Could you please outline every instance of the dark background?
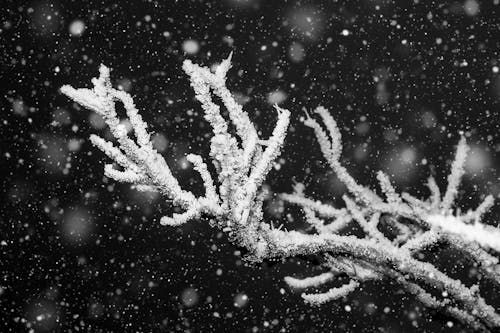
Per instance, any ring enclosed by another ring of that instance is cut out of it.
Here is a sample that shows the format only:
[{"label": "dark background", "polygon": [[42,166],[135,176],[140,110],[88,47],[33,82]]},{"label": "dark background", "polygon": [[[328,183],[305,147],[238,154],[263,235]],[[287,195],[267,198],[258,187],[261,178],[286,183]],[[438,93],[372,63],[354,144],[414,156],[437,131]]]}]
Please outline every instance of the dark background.
[{"label": "dark background", "polygon": [[[287,1],[243,0],[205,1],[0,1],[1,110],[0,189],[0,332],[222,332],[456,332],[467,329],[450,319],[426,309],[397,285],[386,282],[368,283],[345,299],[310,308],[282,282],[285,275],[304,277],[322,271],[306,258],[258,264],[244,262],[244,250],[233,247],[222,233],[210,228],[206,220],[194,221],[180,228],[161,227],[158,218],[174,211],[162,198],[136,192],[103,176],[103,166],[109,160],[86,140],[91,133],[109,135],[99,118],[80,108],[58,92],[62,84],[89,88],[101,62],[112,68],[113,83],[130,92],[155,136],[155,143],[185,188],[201,194],[200,180],[183,158],[188,151],[207,156],[210,133],[180,65],[186,57],[201,65],[214,65],[233,51],[233,69],[229,72],[228,87],[236,93],[265,139],[271,132],[277,117],[270,104],[277,101],[293,113],[279,172],[272,171],[267,182],[273,192],[291,192],[293,180],[305,182],[308,194],[323,201],[338,202],[344,189],[324,162],[311,130],[302,124],[304,112],[324,104],[339,122],[344,138],[344,163],[361,184],[375,186],[375,172],[381,169],[390,174],[397,188],[421,197],[428,195],[422,185],[432,172],[443,190],[459,133],[464,132],[472,149],[459,202],[462,210],[475,207],[486,194],[500,194],[498,173],[500,73],[500,7],[498,0],[445,2],[425,1]],[[457,253],[435,248],[428,259],[471,286],[476,270]],[[266,218],[288,228],[303,228],[301,211],[271,198],[266,205]],[[498,290],[483,281],[480,286],[490,304],[499,306]],[[500,213],[497,204],[485,220],[495,225]]]}]

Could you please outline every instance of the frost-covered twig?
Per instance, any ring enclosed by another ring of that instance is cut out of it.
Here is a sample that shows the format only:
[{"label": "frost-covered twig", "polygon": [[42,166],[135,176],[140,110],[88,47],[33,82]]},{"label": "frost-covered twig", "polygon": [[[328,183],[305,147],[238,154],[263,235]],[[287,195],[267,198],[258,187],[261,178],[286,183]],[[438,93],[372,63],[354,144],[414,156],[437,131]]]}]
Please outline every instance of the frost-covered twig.
[{"label": "frost-covered twig", "polygon": [[469,148],[466,143],[465,137],[462,136],[459,142],[456,153],[455,158],[452,164],[450,175],[448,177],[448,185],[444,196],[441,203],[441,209],[445,211],[450,209],[458,192],[458,188],[460,184],[462,176],[465,173],[464,166]]},{"label": "frost-covered twig", "polygon": [[[278,120],[271,137],[266,140],[265,150],[261,145],[261,140],[247,114],[235,100],[225,85],[227,72],[230,68],[231,55],[211,72],[208,68],[196,65],[188,60],[184,61],[183,68],[189,77],[197,99],[201,104],[206,119],[212,127],[213,135],[211,140],[210,155],[217,172],[217,185],[208,170],[206,163],[200,155],[188,154],[186,158],[200,175],[205,187],[205,195],[197,198],[192,192],[183,190],[164,159],[153,147],[147,127],[135,106],[132,97],[127,93],[113,88],[110,79],[110,70],[101,64],[99,78],[93,78],[94,89],[76,89],[67,85],[60,88],[63,93],[79,104],[103,116],[116,141],[118,146],[95,135],[91,135],[91,141],[122,169],[116,169],[111,163],[105,166],[105,175],[118,181],[132,183],[139,190],[158,190],[176,205],[184,209],[184,212],[170,217],[163,217],[160,222],[164,225],[177,226],[204,215],[215,217],[217,225],[241,245],[257,253],[263,240],[260,230],[262,215],[262,185],[282,147],[290,117],[289,111],[276,106]],[[121,123],[115,109],[115,102],[122,102],[135,135],[135,140],[127,132]],[[212,94],[221,99],[228,112],[241,143],[228,131],[228,124],[221,114],[219,106],[213,101]]]},{"label": "frost-covered twig", "polygon": [[[318,107],[314,112],[320,115],[329,134],[324,131],[321,125],[309,116],[304,123],[314,130],[322,152],[338,178],[345,184],[352,197],[344,196],[348,214],[362,228],[366,235],[364,239],[338,235],[336,230],[316,228],[316,234],[309,235],[290,232],[274,231],[274,250],[281,256],[301,254],[314,254],[325,257],[333,273],[343,271],[350,276],[351,282],[344,288],[335,288],[324,293],[307,295],[306,301],[318,304],[328,301],[355,289],[359,282],[371,279],[386,278],[398,282],[409,292],[416,295],[423,304],[431,308],[439,309],[478,330],[496,329],[500,327],[500,317],[493,307],[489,306],[476,288],[470,288],[448,276],[432,265],[414,258],[415,254],[443,241],[454,246],[476,261],[483,272],[498,283],[500,279],[497,258],[487,253],[489,248],[500,252],[500,229],[480,223],[482,215],[493,205],[493,198],[489,195],[476,210],[463,215],[458,210],[454,213],[452,209],[464,171],[464,164],[469,150],[464,137],[461,137],[443,198],[433,177],[429,177],[428,184],[431,195],[428,200],[421,200],[407,193],[397,194],[387,175],[380,171],[377,176],[385,198],[380,197],[373,191],[357,183],[340,163],[341,135],[335,122],[323,107]],[[309,221],[307,209],[325,212],[337,212],[341,209],[295,194],[280,195],[286,201],[302,206]],[[377,227],[384,215],[383,221],[390,221],[399,233],[393,241]],[[448,295],[449,299],[438,300],[425,289],[436,288]],[[325,217],[333,218],[334,214]]]},{"label": "frost-covered twig", "polygon": [[[490,328],[500,327],[500,317],[492,306],[488,305],[484,299],[474,290],[467,287],[459,281],[452,279],[432,265],[413,258],[406,252],[384,244],[377,243],[370,239],[362,239],[352,236],[343,236],[332,234],[309,235],[293,231],[286,232],[277,230],[270,231],[271,251],[269,255],[278,257],[302,254],[330,255],[356,259],[376,268],[378,274],[391,279],[395,273],[408,277],[408,282],[432,289],[437,289],[447,293],[456,303],[461,304],[462,310],[479,322]],[[466,324],[468,324],[466,317],[455,317]],[[363,281],[366,277],[354,275],[353,278]]]},{"label": "frost-covered twig", "polygon": [[[283,145],[290,116],[290,112],[275,105],[278,116],[277,122],[270,138],[265,140],[260,139],[252,122],[226,87],[226,75],[230,67],[231,55],[212,71],[186,60],[183,67],[213,133],[209,154],[216,171],[216,177],[212,176],[203,157],[193,154],[185,156],[200,175],[205,187],[205,195],[198,197],[181,187],[164,159],[153,147],[147,126],[139,114],[130,94],[112,88],[109,68],[101,65],[99,78],[93,79],[94,89],[75,89],[70,86],[62,86],[61,91],[79,104],[103,116],[115,140],[117,145],[93,134],[89,140],[114,162],[105,166],[105,175],[118,181],[132,183],[136,189],[158,191],[184,211],[161,219],[162,225],[177,226],[202,216],[209,216],[215,221],[214,225],[227,234],[234,243],[247,249],[254,260],[289,257],[299,255],[315,255],[324,260],[323,266],[330,270],[317,276],[303,279],[288,277],[284,280],[293,288],[319,287],[330,282],[338,275],[347,275],[350,282],[340,287],[330,288],[325,292],[301,294],[307,303],[318,305],[348,295],[365,281],[387,279],[394,281],[413,294],[426,306],[443,312],[478,330],[492,330],[500,328],[500,317],[481,295],[477,287],[468,287],[461,282],[450,277],[431,264],[417,259],[417,253],[440,243],[446,243],[457,248],[476,262],[481,272],[498,283],[500,279],[499,259],[486,251],[491,250],[500,251],[500,232],[495,228],[481,223],[482,217],[493,204],[493,198],[489,195],[478,208],[464,215],[452,209],[464,171],[464,165],[468,149],[464,137],[460,140],[445,194],[443,198],[434,178],[427,180],[431,198],[423,200],[406,193],[398,194],[387,175],[381,172],[377,175],[384,197],[380,197],[372,190],[357,183],[340,161],[342,149],[340,132],[335,121],[325,108],[319,106],[314,112],[321,117],[326,130],[308,114],[305,124],[314,130],[323,154],[337,176],[347,187],[352,196],[343,196],[346,208],[337,208],[306,197],[303,186],[297,184],[294,193],[279,195],[282,200],[302,206],[307,221],[312,227],[309,233],[276,229],[263,220],[263,202],[267,192],[262,185]],[[115,102],[123,102],[134,136],[128,134],[115,111]],[[222,101],[236,130],[237,138],[229,132],[227,123],[214,100],[214,95]],[[338,234],[341,230],[356,222],[366,234],[363,238]],[[430,293],[431,288],[440,291],[446,298],[438,299]],[[387,235],[380,226],[389,226],[396,235]]]},{"label": "frost-covered twig", "polygon": [[285,277],[285,282],[291,287],[297,289],[303,289],[313,287],[317,287],[330,281],[336,276],[331,272],[327,272],[313,277],[308,277],[304,279],[299,279],[291,277]]},{"label": "frost-covered twig", "polygon": [[[176,204],[184,208],[191,207],[197,200],[192,193],[182,190],[178,182],[172,174],[164,159],[153,148],[150,136],[147,130],[147,125],[139,114],[131,96],[125,92],[112,88],[110,77],[110,70],[102,64],[99,70],[100,76],[92,80],[94,89],[76,89],[65,84],[60,91],[79,104],[101,115],[104,119],[114,137],[120,146],[116,148],[112,143],[92,134],[90,141],[118,164],[124,171],[119,171],[110,166],[106,167],[105,174],[109,177],[122,182],[128,182],[140,185],[147,185],[156,187]],[[115,102],[122,102],[135,134],[136,140],[132,139],[128,134],[124,125],[120,123],[115,107]]]},{"label": "frost-covered twig", "polygon": [[349,283],[337,288],[332,288],[325,293],[309,294],[304,293],[301,295],[305,302],[314,305],[320,305],[327,302],[346,296],[353,291],[359,286],[359,282],[352,280]]}]

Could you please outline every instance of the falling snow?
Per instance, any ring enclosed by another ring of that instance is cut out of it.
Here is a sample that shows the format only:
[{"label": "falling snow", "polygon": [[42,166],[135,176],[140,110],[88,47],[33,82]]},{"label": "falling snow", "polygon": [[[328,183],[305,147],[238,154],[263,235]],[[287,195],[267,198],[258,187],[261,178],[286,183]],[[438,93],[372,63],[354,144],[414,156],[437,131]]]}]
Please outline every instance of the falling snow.
[{"label": "falling snow", "polygon": [[[300,291],[290,288],[283,279],[284,275],[302,279],[324,273],[319,258],[303,256],[257,263],[249,261],[246,249],[235,245],[205,217],[176,228],[160,226],[160,217],[182,212],[157,192],[139,192],[104,175],[105,156],[88,142],[89,134],[97,134],[107,140],[113,138],[103,118],[66,99],[59,90],[63,84],[88,88],[101,63],[111,67],[112,86],[133,96],[150,133],[153,147],[163,156],[182,187],[191,189],[196,196],[204,195],[203,183],[186,157],[189,152],[209,156],[211,131],[181,65],[185,59],[213,68],[233,51],[232,67],[227,76],[227,87],[253,120],[260,138],[270,137],[276,121],[273,103],[292,112],[286,141],[263,186],[268,191],[263,208],[265,221],[278,230],[308,231],[302,208],[287,204],[275,193],[291,193],[295,184],[304,183],[308,196],[342,208],[342,196],[349,191],[325,162],[313,132],[303,123],[317,105],[325,105],[336,119],[343,136],[344,148],[341,162],[359,183],[374,189],[378,183],[375,170],[383,170],[399,193],[408,192],[418,197],[428,197],[429,191],[423,180],[432,175],[441,189],[446,188],[448,172],[453,162],[453,147],[463,135],[470,148],[458,194],[458,209],[464,214],[478,206],[489,193],[496,198],[500,195],[499,153],[500,57],[500,1],[459,0],[455,1],[277,1],[249,0],[199,1],[91,1],[36,0],[25,2],[7,1],[1,5],[0,48],[3,79],[0,162],[1,169],[0,278],[0,332],[469,332],[473,330],[455,318],[430,309],[394,280],[368,281],[351,293],[318,307],[304,304]],[[482,268],[444,241],[417,255],[473,290],[478,290],[495,309],[500,309],[500,287],[484,276]],[[499,203],[494,205],[481,222],[496,227],[500,218]],[[132,134],[124,108],[116,106],[121,125]],[[336,288],[347,284],[350,279],[344,273],[331,283]],[[363,235],[358,226],[344,231],[353,236]],[[221,115],[227,119],[227,110],[221,106]],[[433,295],[451,299],[447,293]],[[497,259],[498,252],[487,250]]]}]

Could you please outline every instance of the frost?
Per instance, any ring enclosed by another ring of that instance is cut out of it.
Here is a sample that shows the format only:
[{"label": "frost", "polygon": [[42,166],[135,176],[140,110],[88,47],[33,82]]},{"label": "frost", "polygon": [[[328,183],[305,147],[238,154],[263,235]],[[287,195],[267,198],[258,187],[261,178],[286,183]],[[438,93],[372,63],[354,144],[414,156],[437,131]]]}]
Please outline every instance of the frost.
[{"label": "frost", "polygon": [[[263,216],[262,207],[265,191],[262,187],[263,182],[279,154],[285,138],[290,116],[290,112],[275,105],[278,120],[270,138],[265,140],[258,137],[256,129],[226,86],[226,74],[230,67],[231,54],[228,59],[223,61],[212,71],[186,60],[182,67],[189,77],[197,99],[201,104],[206,119],[212,127],[213,135],[211,142],[210,157],[217,172],[217,183],[212,177],[203,158],[194,154],[188,154],[185,159],[192,163],[204,182],[205,195],[197,198],[192,192],[182,189],[163,157],[154,148],[147,126],[138,112],[131,96],[127,93],[113,88],[110,79],[110,70],[101,64],[99,78],[93,78],[94,89],[76,89],[66,84],[60,91],[79,104],[102,116],[114,137],[118,146],[96,135],[90,137],[91,142],[108,156],[121,170],[116,169],[115,165],[107,164],[103,170],[106,176],[120,182],[133,183],[138,190],[159,192],[171,200],[173,204],[184,209],[184,213],[162,218],[160,222],[164,225],[177,226],[199,217],[203,214],[214,217],[218,227],[226,232],[239,244],[262,256],[267,252],[265,232],[261,230]],[[219,106],[212,100],[212,95],[219,97],[229,112],[229,118],[235,127],[241,143],[228,132],[228,124],[221,114]],[[115,102],[122,102],[136,139],[134,140],[120,121],[115,110]]]},{"label": "frost", "polygon": [[[396,282],[430,308],[439,310],[478,330],[486,330],[500,327],[500,317],[482,297],[477,286],[469,287],[419,258],[415,255],[440,241],[455,247],[474,260],[485,277],[500,283],[498,259],[488,253],[489,248],[500,252],[500,233],[497,229],[481,223],[482,215],[493,205],[493,198],[488,196],[476,210],[461,214],[459,210],[454,211],[453,206],[464,169],[468,148],[464,137],[460,140],[444,197],[433,177],[429,178],[428,185],[431,195],[426,199],[419,199],[407,193],[397,193],[388,175],[379,172],[377,177],[384,195],[380,196],[370,188],[360,185],[340,162],[342,150],[341,134],[336,122],[325,108],[319,107],[314,111],[322,120],[323,126],[308,114],[305,125],[313,129],[324,157],[337,176],[346,186],[350,194],[342,196],[346,207],[333,207],[305,196],[303,184],[297,184],[293,193],[279,195],[283,200],[302,207],[311,229],[309,233],[281,230],[264,221],[262,206],[267,193],[263,183],[281,151],[290,119],[290,112],[275,105],[277,121],[271,137],[265,140],[259,137],[253,123],[226,86],[226,75],[231,66],[231,56],[211,70],[186,60],[182,67],[189,78],[197,100],[201,103],[205,120],[211,125],[213,134],[209,156],[216,170],[216,178],[209,172],[205,157],[189,153],[186,158],[200,175],[205,187],[204,196],[196,197],[192,192],[182,189],[163,157],[155,150],[146,124],[139,114],[130,95],[111,86],[109,69],[101,65],[99,78],[93,79],[94,89],[76,89],[65,85],[60,90],[76,102],[102,116],[114,137],[117,145],[95,135],[89,139],[115,163],[106,165],[104,171],[105,175],[118,181],[132,183],[139,190],[160,192],[184,212],[161,218],[161,225],[177,226],[202,216],[212,217],[216,227],[228,234],[232,241],[250,252],[249,258],[255,261],[304,255],[317,255],[326,271],[316,276],[302,279],[286,276],[285,281],[293,288],[303,289],[333,283],[339,275],[347,275],[349,282],[339,287],[332,287],[325,292],[301,294],[306,303],[317,305],[346,296],[367,281],[385,279]],[[134,140],[118,119],[115,109],[116,101],[122,101],[135,136]],[[223,102],[238,138],[228,132],[228,124],[214,100],[214,96]],[[362,238],[341,234],[342,229],[354,224],[359,225],[365,234]],[[391,236],[384,233],[380,225],[387,225],[397,233]],[[446,296],[439,300],[428,291],[435,290]],[[193,298],[191,292],[184,298],[186,303]]]},{"label": "frost", "polygon": [[[331,289],[325,293],[302,294],[306,301],[315,304],[320,304],[343,296],[355,290],[360,282],[385,278],[397,282],[429,308],[437,309],[479,330],[486,330],[500,327],[500,317],[492,306],[488,305],[481,296],[478,288],[465,286],[461,281],[453,279],[432,265],[416,258],[414,255],[439,242],[448,243],[475,261],[484,275],[496,283],[500,282],[498,259],[489,254],[486,250],[492,249],[500,252],[500,229],[480,223],[483,214],[493,206],[493,196],[488,196],[476,210],[462,214],[452,209],[464,171],[468,148],[464,136],[460,139],[449,177],[446,191],[443,197],[433,177],[429,178],[428,185],[431,195],[423,201],[407,193],[398,194],[387,175],[380,171],[376,175],[385,198],[380,197],[370,189],[358,184],[340,163],[341,143],[341,134],[335,122],[323,107],[319,107],[314,111],[321,116],[328,133],[323,130],[322,126],[308,115],[305,124],[314,130],[323,155],[338,177],[346,186],[352,197],[343,196],[348,213],[338,214],[342,210],[305,197],[303,185],[296,186],[295,193],[280,195],[285,201],[302,206],[307,222],[315,227],[316,234],[283,233],[276,240],[282,249],[281,255],[310,254],[322,255],[325,260],[324,266],[331,271],[315,277],[298,280],[288,277],[284,280],[292,286],[316,286],[334,280],[332,275],[347,274],[352,282],[339,288]],[[343,228],[354,222],[361,227],[365,235],[363,239],[338,234],[339,228],[327,228],[339,223]],[[385,217],[383,221],[399,232],[393,239],[381,232],[378,225],[382,223],[381,215]],[[430,294],[426,289],[436,289],[449,296],[440,301]],[[333,221],[318,222],[317,214]]]}]

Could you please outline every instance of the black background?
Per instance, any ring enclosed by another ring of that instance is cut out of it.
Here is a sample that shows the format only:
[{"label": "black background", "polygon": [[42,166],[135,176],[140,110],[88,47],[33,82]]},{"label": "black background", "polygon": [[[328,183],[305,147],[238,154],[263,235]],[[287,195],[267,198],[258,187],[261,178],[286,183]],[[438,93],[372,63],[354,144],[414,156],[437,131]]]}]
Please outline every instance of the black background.
[{"label": "black background", "polygon": [[[89,88],[101,62],[112,68],[112,82],[130,92],[153,133],[161,133],[168,143],[163,154],[184,187],[202,194],[200,179],[182,159],[189,151],[207,156],[210,132],[180,64],[188,57],[198,64],[213,65],[234,52],[228,85],[239,97],[265,139],[271,132],[277,117],[267,97],[278,89],[287,95],[281,104],[293,113],[279,172],[272,171],[266,184],[275,192],[290,192],[294,181],[305,182],[308,195],[328,202],[339,202],[344,189],[325,164],[311,130],[302,124],[304,113],[320,104],[328,108],[341,125],[344,141],[344,163],[361,184],[375,186],[375,172],[380,169],[390,174],[397,188],[424,197],[428,195],[422,185],[432,172],[443,190],[455,146],[462,131],[473,148],[459,202],[462,211],[476,206],[486,194],[499,195],[500,183],[498,179],[500,68],[500,6],[494,0],[457,2],[411,1],[275,1],[253,0],[197,1],[37,1],[15,2],[3,0],[0,12],[1,101],[0,200],[0,318],[1,332],[160,332],[177,331],[200,332],[222,331],[241,332],[453,332],[468,330],[452,320],[426,309],[397,285],[386,282],[368,283],[347,298],[318,307],[309,307],[282,282],[285,275],[304,277],[322,271],[306,258],[259,264],[246,264],[243,250],[233,247],[222,233],[210,228],[206,220],[194,221],[180,228],[160,227],[159,218],[174,211],[163,199],[139,193],[102,176],[107,158],[86,140],[92,132],[106,136],[106,130],[91,125],[90,112],[79,108],[57,91],[64,84]],[[427,258],[470,286],[476,279],[475,269],[457,253],[436,248]],[[287,228],[303,228],[301,211],[271,198],[266,206],[266,218]],[[481,289],[490,303],[499,306],[498,289],[483,281]],[[199,44],[199,53],[185,54],[182,43],[192,39]],[[73,20],[81,20],[86,28],[80,36],[69,33]],[[494,225],[500,212],[497,204],[485,219]],[[233,305],[243,295],[249,298],[245,304]]]}]

